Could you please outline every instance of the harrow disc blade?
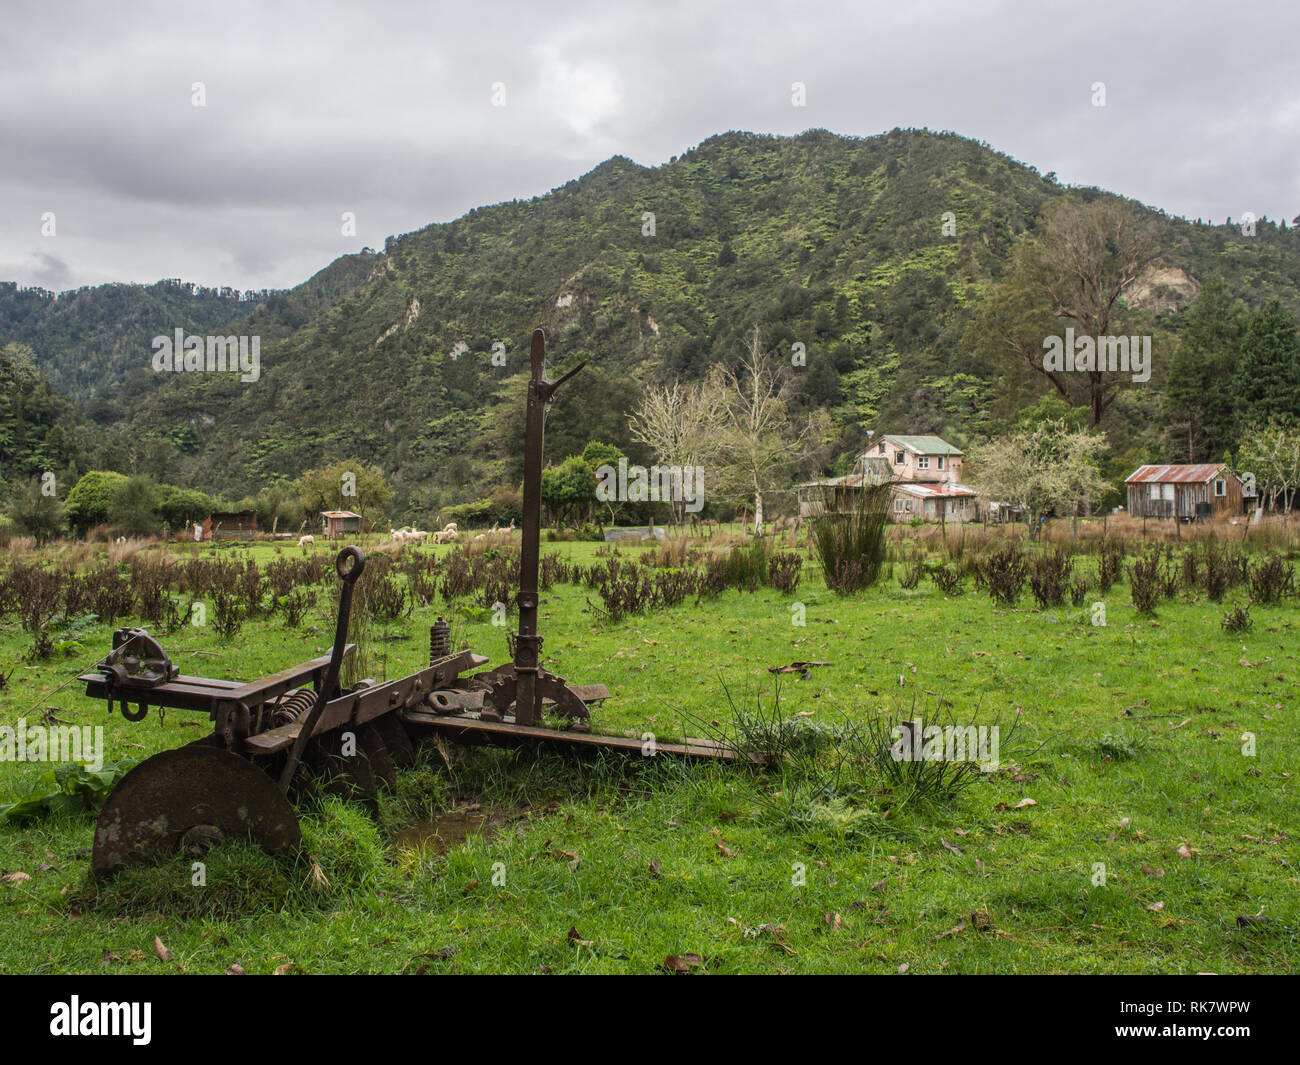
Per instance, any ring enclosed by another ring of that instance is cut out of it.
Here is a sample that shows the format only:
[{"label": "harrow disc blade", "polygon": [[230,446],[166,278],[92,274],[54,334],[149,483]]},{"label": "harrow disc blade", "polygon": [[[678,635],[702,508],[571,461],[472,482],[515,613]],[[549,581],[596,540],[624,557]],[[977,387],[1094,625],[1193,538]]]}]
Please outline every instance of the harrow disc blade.
[{"label": "harrow disc blade", "polygon": [[111,874],[127,863],[175,851],[185,845],[204,846],[228,837],[245,837],[273,853],[298,846],[302,839],[296,814],[273,780],[252,763],[223,749],[202,745],[193,745],[152,756],[126,774],[106,800],[96,827],[92,866],[95,875]]}]

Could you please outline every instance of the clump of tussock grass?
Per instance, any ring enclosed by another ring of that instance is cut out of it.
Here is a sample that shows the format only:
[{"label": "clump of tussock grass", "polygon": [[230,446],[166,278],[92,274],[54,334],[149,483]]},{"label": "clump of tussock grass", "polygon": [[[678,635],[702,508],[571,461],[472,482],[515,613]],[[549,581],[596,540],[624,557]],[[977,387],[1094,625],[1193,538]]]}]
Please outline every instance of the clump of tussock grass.
[{"label": "clump of tussock grass", "polygon": [[1243,608],[1239,606],[1225,613],[1221,619],[1220,626],[1223,632],[1229,634],[1235,634],[1249,631],[1253,626],[1253,619],[1250,615],[1250,606]]},{"label": "clump of tussock grass", "polygon": [[1111,733],[1107,732],[1088,745],[1088,752],[1094,757],[1102,760],[1119,762],[1133,760],[1140,756],[1146,745],[1146,737],[1126,732]]},{"label": "clump of tussock grass", "polygon": [[827,586],[841,595],[861,590],[873,585],[880,577],[886,556],[886,534],[890,485],[863,486],[859,492],[854,508],[844,514],[831,510],[831,500],[827,498],[824,512],[812,520],[813,551],[822,569]]},{"label": "clump of tussock grass", "polygon": [[[883,713],[855,721],[842,712],[834,722],[817,721],[808,716],[788,715],[781,704],[778,686],[767,699],[761,691],[739,700],[723,685],[732,723],[727,727],[696,721],[694,726],[711,732],[762,772],[779,777],[780,788],[763,791],[757,800],[777,823],[795,832],[814,830],[846,835],[895,832],[891,821],[907,808],[932,809],[950,806],[964,790],[997,768],[981,766],[974,758],[912,757],[911,735],[917,716],[902,718]],[[974,720],[962,723],[942,700],[922,726],[922,735],[947,737],[949,729],[974,729]],[[990,724],[999,730],[998,760],[1013,752],[1018,716],[1005,728],[999,720]],[[938,733],[930,733],[928,726],[937,726]]]}]

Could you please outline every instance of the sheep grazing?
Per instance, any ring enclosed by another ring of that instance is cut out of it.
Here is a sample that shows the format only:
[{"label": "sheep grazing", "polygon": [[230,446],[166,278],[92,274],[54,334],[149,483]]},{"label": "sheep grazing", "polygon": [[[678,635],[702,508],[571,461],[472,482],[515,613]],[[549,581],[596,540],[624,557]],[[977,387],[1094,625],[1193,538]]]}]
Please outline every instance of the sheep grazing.
[{"label": "sheep grazing", "polygon": [[304,547],[308,545],[314,545],[314,536],[309,534],[301,536],[298,541],[298,547]]},{"label": "sheep grazing", "polygon": [[428,538],[428,531],[423,531],[413,528],[409,534],[407,534],[407,539],[412,542],[418,543],[423,542]]},{"label": "sheep grazing", "polygon": [[408,534],[403,530],[394,530],[390,528],[390,537],[393,542],[398,543],[405,543],[408,538]]},{"label": "sheep grazing", "polygon": [[455,542],[458,537],[457,525],[453,522],[449,522],[442,530],[434,534],[433,539],[435,544],[441,544]]}]

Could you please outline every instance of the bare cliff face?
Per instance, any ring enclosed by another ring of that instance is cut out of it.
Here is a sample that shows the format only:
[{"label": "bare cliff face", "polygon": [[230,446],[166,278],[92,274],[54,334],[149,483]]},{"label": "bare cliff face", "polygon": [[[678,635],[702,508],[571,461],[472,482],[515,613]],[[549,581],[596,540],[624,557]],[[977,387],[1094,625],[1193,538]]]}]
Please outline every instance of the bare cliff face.
[{"label": "bare cliff face", "polygon": [[1194,301],[1201,285],[1183,268],[1157,263],[1149,266],[1125,292],[1125,298],[1130,307],[1161,312],[1179,312]]}]

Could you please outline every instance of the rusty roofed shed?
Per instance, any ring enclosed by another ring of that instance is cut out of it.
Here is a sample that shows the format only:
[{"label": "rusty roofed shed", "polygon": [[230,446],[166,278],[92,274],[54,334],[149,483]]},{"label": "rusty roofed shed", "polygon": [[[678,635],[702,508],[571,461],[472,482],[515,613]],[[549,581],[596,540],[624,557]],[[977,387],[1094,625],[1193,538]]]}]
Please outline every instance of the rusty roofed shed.
[{"label": "rusty roofed shed", "polygon": [[1204,504],[1211,516],[1239,515],[1243,509],[1243,488],[1241,480],[1223,463],[1182,465],[1143,465],[1126,479],[1129,513],[1139,517],[1195,519],[1198,515],[1198,504]]},{"label": "rusty roofed shed", "polygon": [[322,512],[326,536],[332,538],[343,536],[347,534],[361,532],[361,516],[354,512],[343,510],[331,510]]}]

